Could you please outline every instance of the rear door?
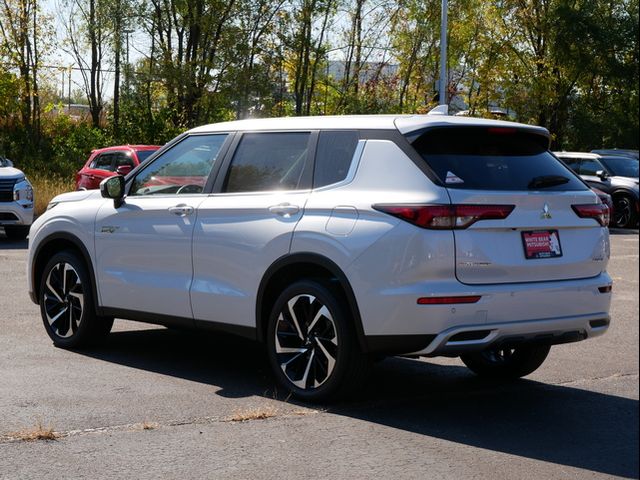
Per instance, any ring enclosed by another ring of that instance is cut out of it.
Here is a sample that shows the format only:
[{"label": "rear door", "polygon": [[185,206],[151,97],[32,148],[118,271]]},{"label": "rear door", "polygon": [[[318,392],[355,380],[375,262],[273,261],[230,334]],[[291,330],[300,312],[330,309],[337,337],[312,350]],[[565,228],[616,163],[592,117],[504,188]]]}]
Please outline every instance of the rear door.
[{"label": "rear door", "polygon": [[234,153],[218,176],[214,194],[208,197],[199,205],[193,239],[194,279],[190,290],[194,319],[205,321],[255,327],[255,314],[256,296],[260,282],[267,268],[280,257],[289,253],[294,229],[301,217],[311,188],[312,164],[316,133],[301,132],[243,133]]},{"label": "rear door", "polygon": [[112,152],[105,152],[97,155],[92,161],[87,168],[82,170],[79,186],[86,189],[96,189],[99,187],[99,183],[105,178],[112,175],[115,168],[114,165],[114,156]]},{"label": "rear door", "polygon": [[600,201],[574,174],[547,151],[547,138],[536,133],[510,128],[466,127],[445,127],[428,131],[419,138],[413,144],[444,184],[454,205],[497,205],[514,207],[505,219],[478,221],[465,228],[454,229],[456,274],[459,281],[469,284],[489,284],[527,282],[585,278],[598,275],[606,266],[608,243],[607,231],[593,218],[580,218],[573,209],[575,205],[594,204]]}]

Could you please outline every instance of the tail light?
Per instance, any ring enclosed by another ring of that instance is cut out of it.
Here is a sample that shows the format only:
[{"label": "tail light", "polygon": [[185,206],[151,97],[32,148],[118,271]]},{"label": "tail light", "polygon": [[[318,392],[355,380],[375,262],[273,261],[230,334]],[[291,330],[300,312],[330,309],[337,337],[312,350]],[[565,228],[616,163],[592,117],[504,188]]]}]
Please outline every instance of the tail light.
[{"label": "tail light", "polygon": [[586,204],[572,205],[572,208],[579,217],[584,218],[593,218],[603,227],[609,225],[610,216],[610,212],[608,206],[600,203],[598,204]]},{"label": "tail light", "polygon": [[456,205],[376,205],[372,207],[377,210],[391,215],[425,229],[464,229],[481,220],[498,220],[507,218],[516,206],[512,205],[466,205],[462,204]]}]

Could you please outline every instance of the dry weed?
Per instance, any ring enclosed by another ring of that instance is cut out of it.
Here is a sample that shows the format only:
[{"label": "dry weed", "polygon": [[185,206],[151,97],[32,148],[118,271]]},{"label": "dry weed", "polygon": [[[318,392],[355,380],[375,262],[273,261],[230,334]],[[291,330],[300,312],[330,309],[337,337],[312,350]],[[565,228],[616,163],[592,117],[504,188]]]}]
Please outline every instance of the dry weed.
[{"label": "dry weed", "polygon": [[274,417],[278,415],[279,411],[276,407],[267,404],[266,406],[254,407],[243,409],[236,409],[228,420],[232,422],[244,422],[252,420],[261,420]]},{"label": "dry weed", "polygon": [[153,422],[144,421],[141,425],[141,428],[144,430],[152,430],[157,428],[159,423]]},{"label": "dry weed", "polygon": [[11,433],[7,436],[13,439],[23,441],[50,440],[55,440],[61,436],[54,431],[51,426],[44,426],[39,419],[34,427]]},{"label": "dry weed", "polygon": [[49,176],[45,174],[33,174],[28,176],[29,180],[33,184],[35,203],[35,216],[42,214],[45,210],[50,200],[59,194],[76,190],[73,178],[64,179],[54,176]]}]

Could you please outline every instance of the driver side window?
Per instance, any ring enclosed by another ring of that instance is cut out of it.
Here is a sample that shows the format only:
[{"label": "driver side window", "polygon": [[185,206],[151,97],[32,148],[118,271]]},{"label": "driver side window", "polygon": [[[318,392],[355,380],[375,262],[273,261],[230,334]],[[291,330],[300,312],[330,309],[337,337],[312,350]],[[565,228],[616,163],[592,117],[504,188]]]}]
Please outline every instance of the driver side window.
[{"label": "driver side window", "polygon": [[137,175],[131,187],[129,195],[135,196],[178,194],[193,194],[202,192],[212,169],[218,157],[223,144],[227,138],[227,134],[218,134],[214,135],[195,135],[187,137],[160,156]]}]

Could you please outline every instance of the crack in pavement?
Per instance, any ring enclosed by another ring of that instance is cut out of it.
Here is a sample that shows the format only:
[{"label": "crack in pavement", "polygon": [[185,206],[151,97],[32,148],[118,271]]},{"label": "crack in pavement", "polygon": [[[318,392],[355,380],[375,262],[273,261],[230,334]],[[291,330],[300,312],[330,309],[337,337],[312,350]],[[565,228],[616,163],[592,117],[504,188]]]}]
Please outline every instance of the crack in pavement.
[{"label": "crack in pavement", "polygon": [[[69,437],[93,434],[101,434],[121,431],[136,431],[153,430],[164,427],[173,427],[193,425],[209,425],[217,423],[247,423],[252,421],[272,419],[277,420],[295,418],[315,414],[322,413],[322,410],[308,409],[298,409],[288,412],[279,413],[267,418],[260,418],[241,420],[234,420],[232,416],[213,416],[197,417],[189,419],[169,421],[164,423],[156,422],[140,422],[98,427],[82,429],[75,429],[64,431],[52,431],[56,438],[47,441],[53,441]],[[22,438],[29,429],[24,429],[23,431],[13,432],[0,435],[0,445],[6,444],[36,441]]]},{"label": "crack in pavement", "polygon": [[640,375],[637,373],[626,373],[618,372],[620,373],[615,373],[611,375],[599,377],[592,377],[573,380],[566,381],[562,382],[550,383],[552,385],[565,385],[585,383],[591,381],[596,381],[612,379],[613,378],[637,377]]},{"label": "crack in pavement", "polygon": [[[281,420],[295,418],[310,415],[331,412],[323,409],[313,409],[299,408],[286,412],[277,412],[272,416],[264,418],[252,418],[241,420],[236,420],[233,415],[196,417],[187,419],[167,421],[163,423],[147,421],[82,429],[75,429],[63,431],[53,431],[55,438],[46,441],[53,441],[69,437],[117,432],[153,430],[161,428],[195,425],[210,425],[218,423],[246,423],[258,420]],[[548,387],[587,383],[594,381],[600,381],[618,378],[638,378],[638,372],[631,373],[619,372],[611,375],[599,377],[591,377],[560,382],[547,382]],[[0,445],[34,441],[21,438],[28,429],[0,435]],[[372,408],[380,407],[380,403],[387,403],[396,401],[398,399],[387,399],[380,402],[367,403],[359,407]]]}]

